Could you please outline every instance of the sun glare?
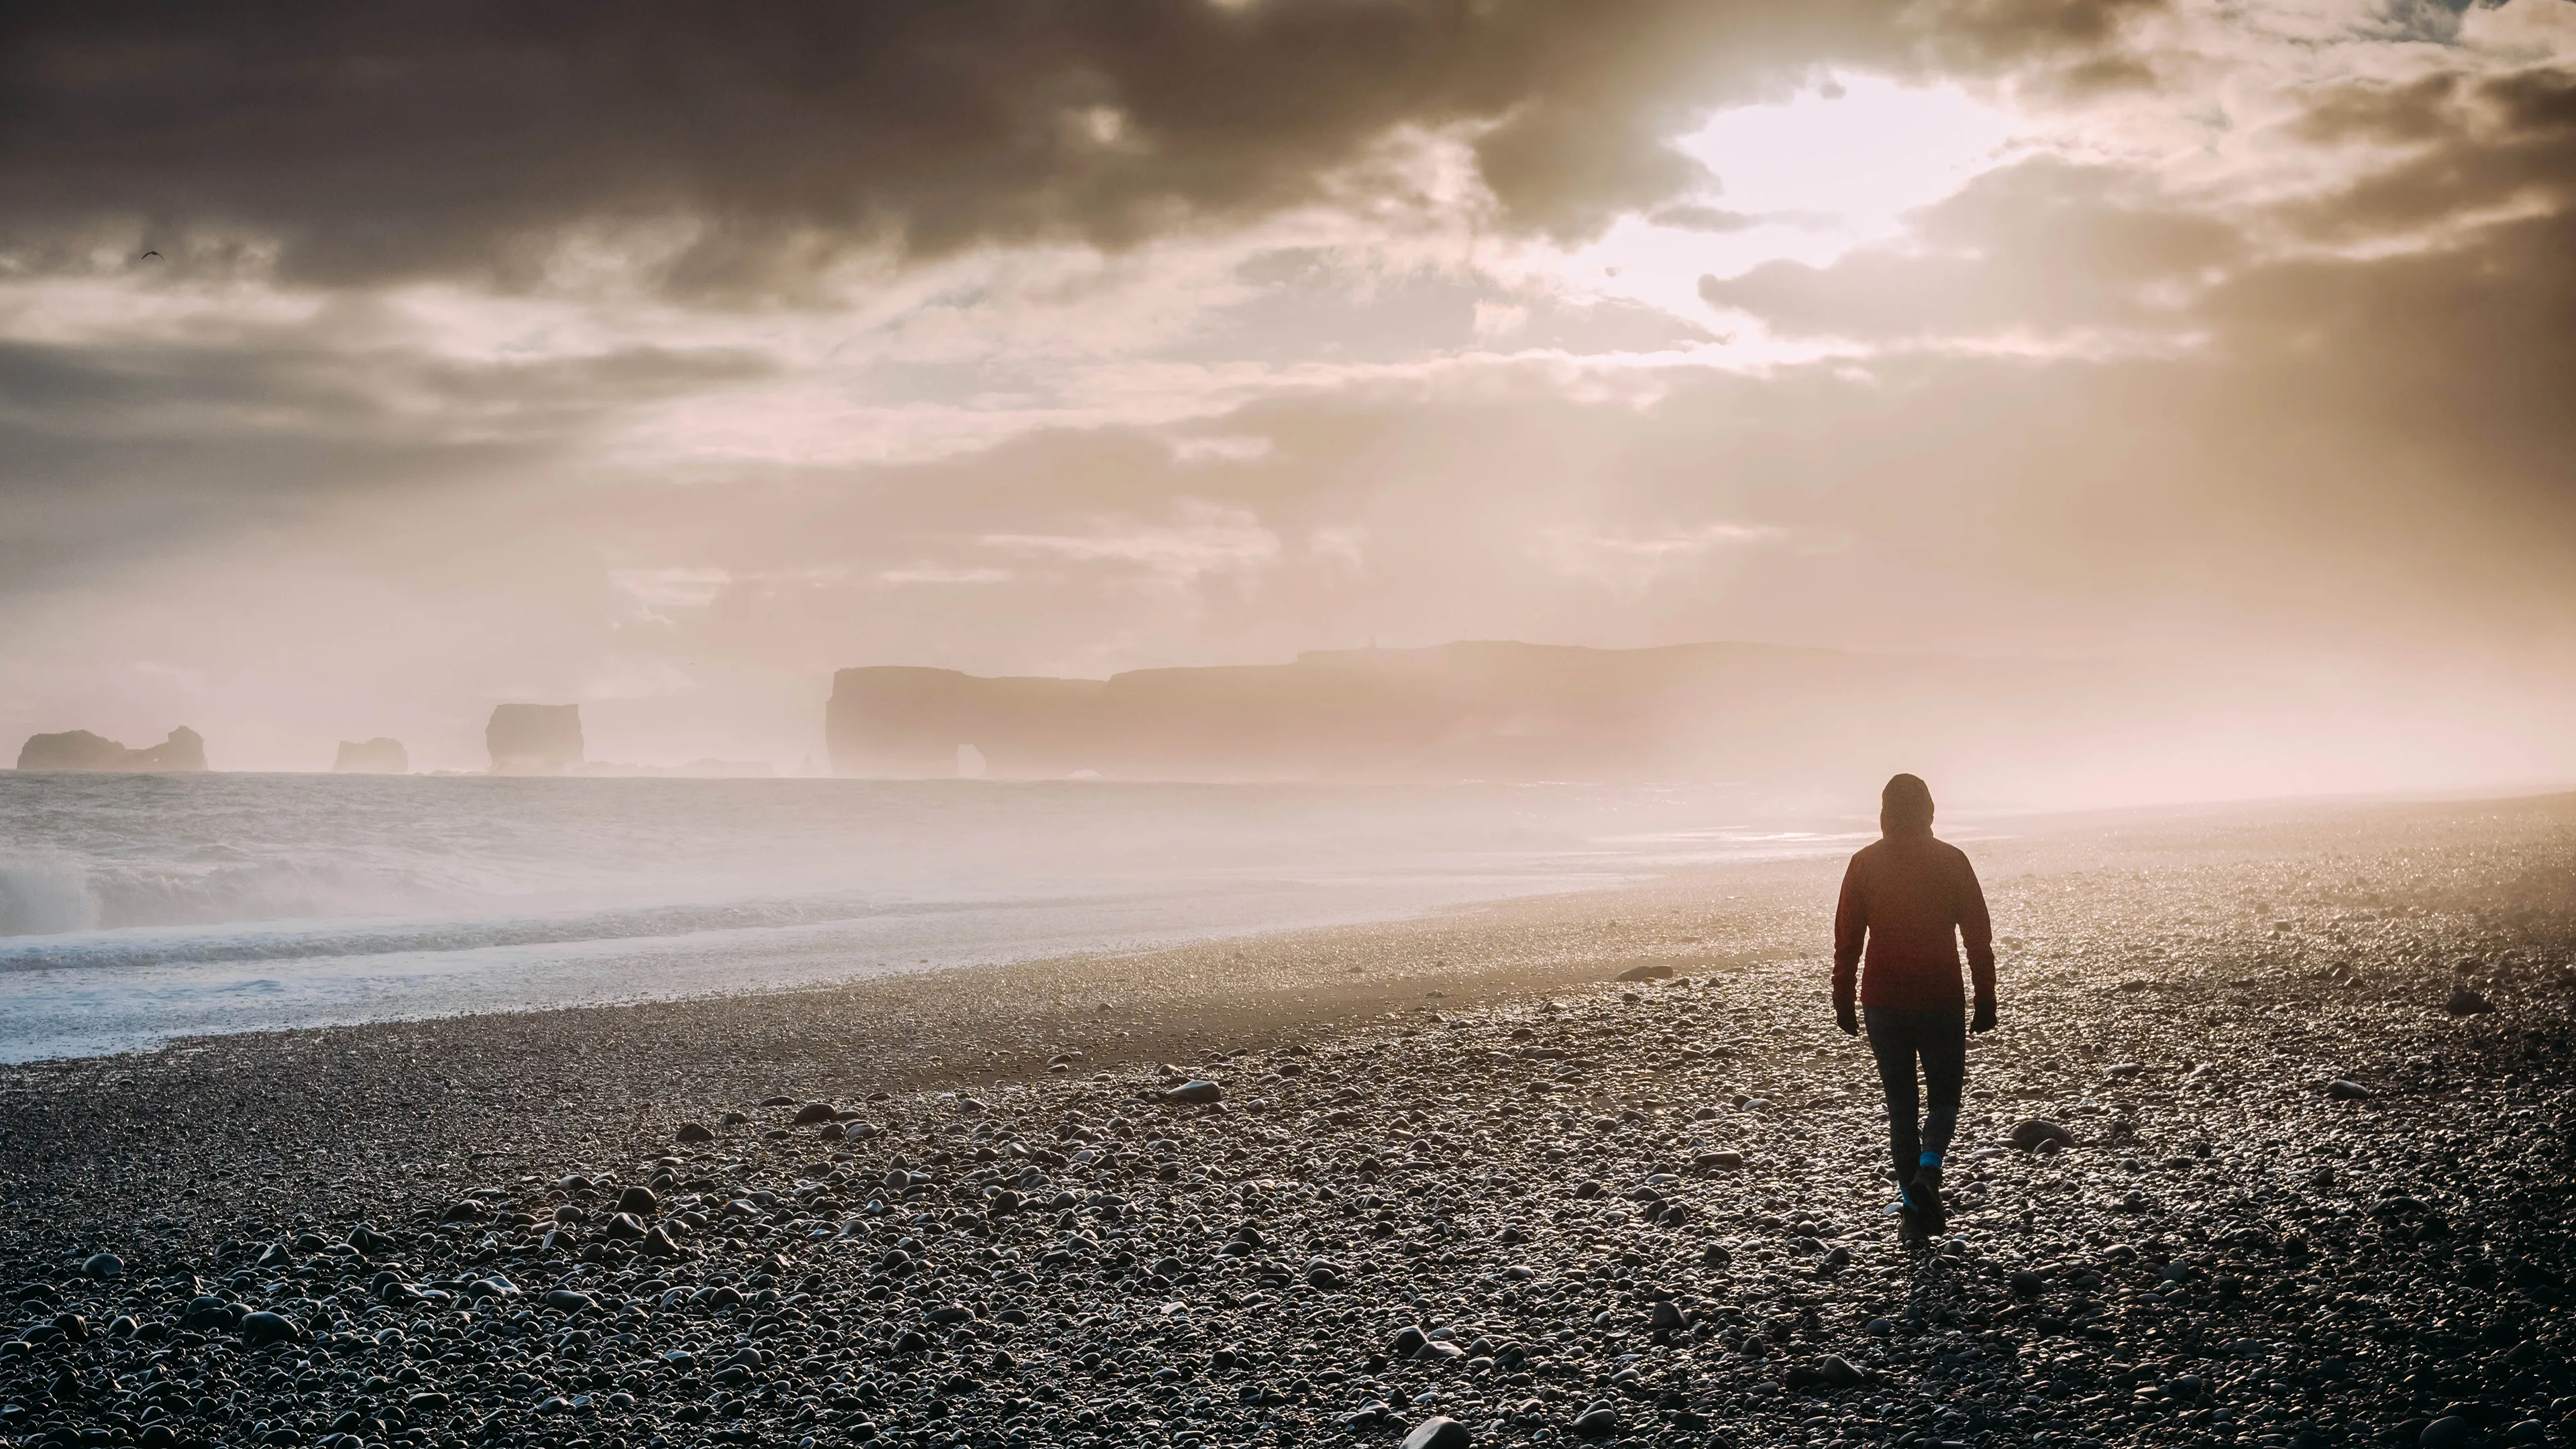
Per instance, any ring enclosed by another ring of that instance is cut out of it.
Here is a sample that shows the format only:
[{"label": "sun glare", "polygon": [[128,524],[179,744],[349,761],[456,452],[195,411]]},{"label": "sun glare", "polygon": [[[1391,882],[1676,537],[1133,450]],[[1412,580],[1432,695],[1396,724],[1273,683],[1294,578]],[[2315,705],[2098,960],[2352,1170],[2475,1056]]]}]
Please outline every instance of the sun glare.
[{"label": "sun glare", "polygon": [[1873,75],[1837,75],[1777,103],[1722,110],[1677,144],[1716,175],[1717,185],[1701,196],[1617,223],[1601,240],[1567,255],[1567,273],[1577,287],[1594,295],[1628,299],[1689,316],[1710,314],[1696,292],[1701,276],[1733,276],[1769,261],[1827,264],[1853,247],[1897,234],[1906,214],[1954,193],[1972,177],[2008,158],[2024,125],[2017,117],[1954,86],[1914,87]]}]

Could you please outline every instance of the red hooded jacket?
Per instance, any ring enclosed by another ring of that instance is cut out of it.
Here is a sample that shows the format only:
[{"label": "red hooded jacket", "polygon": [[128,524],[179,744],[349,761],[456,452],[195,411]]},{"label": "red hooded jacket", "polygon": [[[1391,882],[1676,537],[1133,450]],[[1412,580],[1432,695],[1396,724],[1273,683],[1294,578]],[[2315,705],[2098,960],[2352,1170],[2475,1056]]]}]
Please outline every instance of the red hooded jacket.
[{"label": "red hooded jacket", "polygon": [[1990,916],[1979,882],[1965,853],[1921,829],[1897,829],[1853,855],[1842,885],[1837,912],[1833,990],[1837,1010],[1854,1005],[1856,969],[1865,964],[1858,983],[1859,1004],[1908,1010],[1957,1009],[1964,1005],[1958,946],[1963,938],[1978,998],[1991,999],[1996,990]]}]

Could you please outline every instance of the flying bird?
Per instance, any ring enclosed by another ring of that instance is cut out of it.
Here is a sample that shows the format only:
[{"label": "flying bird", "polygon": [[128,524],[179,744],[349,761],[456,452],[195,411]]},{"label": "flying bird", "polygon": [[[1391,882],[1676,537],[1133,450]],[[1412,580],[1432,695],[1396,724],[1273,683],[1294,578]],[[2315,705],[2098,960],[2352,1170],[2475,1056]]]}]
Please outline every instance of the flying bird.
[{"label": "flying bird", "polygon": [[144,260],[159,259],[162,255],[156,250],[148,250],[141,256],[140,260]]}]

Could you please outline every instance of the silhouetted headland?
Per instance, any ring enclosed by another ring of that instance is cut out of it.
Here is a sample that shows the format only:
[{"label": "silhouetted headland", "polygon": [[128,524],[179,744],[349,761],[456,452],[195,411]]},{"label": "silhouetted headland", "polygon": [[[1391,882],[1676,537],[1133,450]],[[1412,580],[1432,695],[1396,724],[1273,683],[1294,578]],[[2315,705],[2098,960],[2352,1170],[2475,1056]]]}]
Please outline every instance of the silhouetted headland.
[{"label": "silhouetted headland", "polygon": [[577,769],[584,763],[585,750],[578,705],[549,705],[507,703],[496,706],[485,729],[491,772],[504,775],[557,774]]},{"label": "silhouetted headland", "polygon": [[203,738],[184,725],[171,731],[164,743],[146,748],[133,748],[84,730],[32,735],[23,745],[16,767],[22,771],[178,772],[207,770]]},{"label": "silhouetted headland", "polygon": [[1686,780],[1838,778],[1878,740],[1900,730],[1914,760],[1939,760],[1948,750],[2007,737],[2045,690],[2058,700],[2054,718],[2098,685],[2097,672],[2082,666],[1870,655],[1730,642],[1621,650],[1464,641],[1425,649],[1312,651],[1285,665],[1142,669],[1099,680],[1033,677],[982,678],[942,668],[874,667],[838,671],[825,722],[834,772],[862,776],[944,776],[959,773],[960,746],[973,746],[990,777],[1251,780],[1343,779]]},{"label": "silhouetted headland", "polygon": [[340,741],[333,768],[335,773],[380,773],[401,774],[409,772],[408,754],[401,742],[390,738],[380,737],[361,742]]}]

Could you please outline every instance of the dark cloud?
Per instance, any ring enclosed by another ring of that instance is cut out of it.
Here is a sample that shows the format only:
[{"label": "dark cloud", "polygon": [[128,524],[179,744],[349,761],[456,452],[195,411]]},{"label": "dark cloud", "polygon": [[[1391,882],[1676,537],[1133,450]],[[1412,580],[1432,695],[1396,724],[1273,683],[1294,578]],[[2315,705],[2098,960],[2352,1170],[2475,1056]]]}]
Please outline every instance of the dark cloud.
[{"label": "dark cloud", "polygon": [[2456,131],[2458,97],[2471,78],[2456,72],[2437,72],[2402,83],[2348,83],[2322,88],[2289,129],[2301,139],[2314,144],[2331,145],[2364,141],[2385,144],[2418,144],[2444,139]]},{"label": "dark cloud", "polygon": [[60,581],[296,520],[326,506],[453,489],[470,480],[521,476],[574,458],[594,423],[639,401],[757,375],[767,363],[734,354],[675,354],[640,348],[592,358],[478,366],[430,360],[408,351],[368,352],[322,328],[287,337],[264,335],[242,340],[0,347],[0,485],[0,572],[14,592],[37,592]]},{"label": "dark cloud", "polygon": [[2472,9],[2492,10],[2501,8],[2508,0],[2382,0],[2376,20],[2381,32],[2394,39],[2442,45],[2458,44],[2462,37],[2465,18]]},{"label": "dark cloud", "polygon": [[930,254],[981,242],[1067,237],[1116,246],[1183,225],[1256,213],[1317,196],[1318,178],[1406,124],[1486,123],[1478,154],[1510,221],[1523,228],[1577,234],[1697,179],[1666,139],[1706,106],[1769,93],[1828,62],[1894,69],[2089,66],[2116,52],[2122,18],[2153,0],[1591,0],[1247,0],[954,0],[917,5],[647,3],[609,9],[536,0],[386,4],[12,5],[0,21],[0,205],[19,267],[73,266],[113,227],[136,221],[177,270],[216,268],[274,241],[288,275],[334,283],[447,273],[521,280],[562,228],[681,216],[705,227],[668,274],[680,290],[779,289],[839,247],[883,242]]},{"label": "dark cloud", "polygon": [[2043,88],[2078,96],[2153,85],[2156,78],[2150,63],[2118,45],[2123,27],[2137,15],[2163,8],[2157,0],[1953,0],[1933,36],[1933,49],[1946,64],[1965,70],[2038,65],[2033,79]]},{"label": "dark cloud", "polygon": [[2327,241],[2346,241],[2423,228],[2501,208],[2563,210],[2576,200],[2576,71],[2550,65],[2478,79],[2447,72],[2404,85],[2347,85],[2325,90],[2295,130],[2306,139],[2327,143],[2365,141],[2408,148],[2410,154],[2351,185],[2285,209],[2284,216],[2304,234]]}]

